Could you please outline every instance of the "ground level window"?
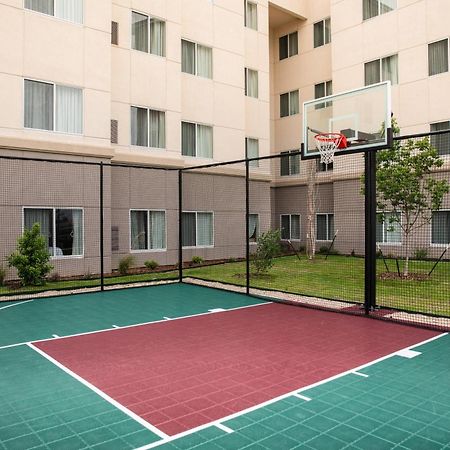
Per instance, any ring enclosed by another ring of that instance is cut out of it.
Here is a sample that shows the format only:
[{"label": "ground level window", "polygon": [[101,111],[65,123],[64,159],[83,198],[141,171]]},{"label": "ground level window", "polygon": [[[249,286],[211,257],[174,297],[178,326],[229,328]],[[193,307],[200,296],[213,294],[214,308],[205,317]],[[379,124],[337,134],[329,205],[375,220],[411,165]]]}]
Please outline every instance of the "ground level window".
[{"label": "ground level window", "polygon": [[281,215],[281,238],[285,240],[300,240],[300,215],[296,214],[287,214],[285,215]]},{"label": "ground level window", "polygon": [[183,247],[210,247],[214,245],[214,218],[212,212],[182,212],[182,243]]},{"label": "ground level window", "polygon": [[432,214],[432,244],[450,244],[450,211],[434,211]]},{"label": "ground level window", "polygon": [[377,216],[376,235],[376,239],[378,243],[394,243],[398,244],[401,243],[401,235],[400,216],[396,213],[378,213]]},{"label": "ground level window", "polygon": [[45,237],[49,252],[52,257],[74,256],[83,256],[83,213],[82,209],[45,208],[24,208],[24,228],[29,229],[36,223],[40,224],[41,235]]},{"label": "ground level window", "polygon": [[166,248],[166,226],[165,211],[139,210],[130,210],[130,222],[131,234],[130,249],[135,251],[144,250],[162,250]]},{"label": "ground level window", "polygon": [[438,131],[449,130],[449,132],[444,134],[432,135],[430,139],[431,146],[437,149],[440,155],[450,155],[450,121],[445,121],[443,122],[434,123],[430,125],[430,132]]},{"label": "ground level window", "polygon": [[259,235],[259,215],[257,214],[249,214],[249,225],[248,223],[249,229],[249,241],[252,242],[256,242]]},{"label": "ground level window", "polygon": [[331,241],[334,236],[334,214],[316,214],[316,236],[317,240],[324,241]]}]

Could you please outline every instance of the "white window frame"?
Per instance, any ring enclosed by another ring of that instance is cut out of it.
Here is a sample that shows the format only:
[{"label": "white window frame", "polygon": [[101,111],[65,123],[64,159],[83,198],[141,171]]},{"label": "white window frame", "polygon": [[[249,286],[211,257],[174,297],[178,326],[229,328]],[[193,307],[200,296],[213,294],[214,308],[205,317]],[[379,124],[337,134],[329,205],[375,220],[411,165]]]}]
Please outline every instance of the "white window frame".
[{"label": "white window frame", "polygon": [[[400,216],[400,225],[399,223],[400,231],[400,241],[393,242],[389,242],[385,241],[386,237],[386,233],[390,232],[385,228],[388,223],[387,224],[385,220],[384,219],[382,223],[383,229],[383,241],[376,241],[377,245],[384,246],[400,246],[402,245],[403,231],[401,227],[401,225],[403,221],[403,217],[400,213],[396,213],[393,211],[378,211],[376,212],[377,216],[380,214],[399,214]],[[378,216],[377,219],[377,223],[379,223],[378,220]]]},{"label": "white window frame", "polygon": [[[313,49],[320,48],[331,43],[331,16],[322,19],[315,22],[314,21],[313,28]],[[323,44],[317,46],[314,46],[314,33],[315,25],[322,22],[323,22]],[[326,42],[326,21],[330,20],[330,38],[328,42]]]},{"label": "white window frame", "polygon": [[[24,130],[29,130],[47,133],[56,133],[61,135],[78,136],[84,136],[85,124],[85,116],[84,112],[85,108],[85,97],[84,99],[85,92],[84,88],[68,84],[62,84],[40,79],[30,78],[24,77],[22,85],[22,110],[23,126]],[[25,82],[27,81],[36,82],[51,85],[53,86],[53,107],[52,111],[53,115],[53,129],[49,130],[45,129],[28,127],[25,126]],[[82,92],[82,129],[81,133],[72,133],[61,131],[55,129],[56,121],[56,86],[78,89]]]},{"label": "white window frame", "polygon": [[[281,238],[281,241],[288,241],[299,242],[302,240],[301,237],[301,233],[302,229],[301,224],[301,214],[299,213],[288,213],[284,214],[280,214],[280,230],[282,230],[282,217],[287,216],[289,216],[289,228],[290,226],[289,233],[289,238],[285,238],[285,239]],[[296,239],[297,238],[292,238],[292,216],[299,216],[299,232],[300,238]]]},{"label": "white window frame", "polygon": [[[398,53],[393,53],[395,54],[391,54],[384,56],[368,61],[364,61],[364,80],[365,82],[366,71],[365,73],[365,68],[366,64],[377,62],[379,63],[379,79],[380,80],[375,83],[364,86],[372,86],[376,84],[381,83],[388,81],[390,81],[392,86],[398,85],[399,83],[399,60]],[[383,77],[383,60],[393,57],[393,56],[397,56],[397,80],[396,82],[392,82],[392,80],[384,80]]]},{"label": "white window frame", "polygon": [[[430,132],[434,132],[431,129],[432,126],[435,125],[439,125],[437,124],[448,122],[449,124],[449,131],[450,129],[450,119],[446,120],[442,120],[438,122],[434,122],[430,123]],[[438,150],[439,156],[442,158],[450,158],[450,153],[443,154],[439,153],[439,149],[437,147],[436,150]],[[445,134],[445,133],[439,136],[443,136],[446,135],[449,140],[449,146],[450,144],[450,132],[447,134]],[[430,139],[430,143],[432,142],[433,136],[431,136]]]},{"label": "white window frame", "polygon": [[[315,225],[316,241],[319,242],[331,242],[333,238],[328,238],[329,234],[330,236],[329,229],[329,216],[332,215],[334,220],[334,213],[332,212],[330,213],[316,213],[316,221]],[[327,239],[319,239],[317,238],[318,226],[318,216],[323,216],[321,215],[325,215],[327,219],[326,220],[326,233]]]},{"label": "white window frame", "polygon": [[[434,248],[444,248],[450,245],[450,243],[444,244],[446,243],[433,243],[433,238],[432,223],[432,219],[431,219],[429,228],[430,232],[430,238],[429,243],[430,241],[430,246]],[[445,209],[433,210],[432,209],[432,213],[435,212],[446,212],[450,214],[450,208],[443,208]]]},{"label": "white window frame", "polygon": [[[292,150],[280,151],[280,169],[279,176],[284,178],[285,177],[298,177],[300,174],[301,166],[300,168],[301,162],[301,156],[298,149],[296,150]],[[286,158],[288,162],[288,169],[289,173],[287,174],[282,174],[281,171],[281,166],[283,158]],[[292,171],[291,157],[298,157],[298,172],[294,173]],[[293,155],[291,153],[297,153]]]},{"label": "white window frame", "polygon": [[440,38],[427,43],[427,57],[429,62],[429,46],[435,43],[442,42],[440,41],[447,40],[447,54],[448,64],[447,71],[431,75],[429,73],[429,68],[428,71],[428,77],[434,77],[442,75],[449,74],[450,72],[450,37],[446,36],[448,37],[442,37]]},{"label": "white window frame", "polygon": [[183,249],[197,249],[210,248],[214,248],[215,244],[215,215],[214,211],[201,211],[183,210],[182,213],[195,213],[196,221],[196,244],[198,241],[198,232],[197,217],[199,213],[207,213],[212,214],[212,245],[204,245],[198,246],[200,245],[190,246],[182,246]]},{"label": "white window frame", "polygon": [[[281,93],[279,94],[280,100],[279,99],[280,115],[280,119],[283,119],[289,117],[295,116],[299,114],[300,114],[300,90],[298,89],[294,89],[294,90],[286,92]],[[299,110],[297,113],[293,114],[291,114],[291,94],[294,92],[298,92],[299,104]],[[288,94],[288,106],[289,114],[285,116],[281,116],[281,96],[287,94]]]},{"label": "white window frame", "polygon": [[57,16],[54,14],[49,14],[34,10],[26,7],[25,4],[25,0],[22,0],[22,4],[24,11],[26,11],[46,17],[61,21],[65,23],[72,24],[79,27],[83,27],[85,22],[85,2],[86,1],[82,0],[83,5],[82,6],[82,21],[81,23],[73,21]]},{"label": "white window frame", "polygon": [[[244,93],[247,98],[259,99],[259,71],[248,67],[246,67],[244,68],[245,72],[245,88]],[[248,90],[249,92],[248,85],[248,71],[256,72],[257,76],[257,97],[249,95]]]},{"label": "white window frame", "polygon": [[[130,253],[159,253],[167,251],[167,211],[164,209],[153,209],[131,208],[129,211],[129,249]],[[150,230],[150,212],[164,212],[165,229],[164,244],[164,248],[152,249],[148,248],[150,241],[149,236],[147,236],[147,249],[132,249],[132,241],[131,218],[131,213],[134,211],[143,212],[147,212],[147,234]]]},{"label": "white window frame", "polygon": [[[378,10],[377,14],[371,17],[364,19],[364,16],[363,18],[363,22],[370,20],[383,15],[386,14],[390,13],[398,9],[398,0],[396,0],[396,7],[391,10],[393,11],[389,11],[382,13],[381,12],[381,4],[380,0],[377,0]],[[362,6],[364,9],[364,4],[363,0],[362,1]]]},{"label": "white window frame", "polygon": [[250,240],[249,239],[249,244],[252,245],[257,245],[257,240],[260,235],[260,213],[254,213],[250,212],[249,214],[250,216],[252,215],[257,216],[257,223],[256,238],[254,241]]},{"label": "white window frame", "polygon": [[[294,31],[286,34],[284,34],[278,38],[278,61],[283,61],[285,60],[299,55],[298,31],[298,30]],[[297,53],[292,55],[290,55],[290,41],[289,37],[293,34],[297,34]],[[283,37],[287,37],[287,56],[286,57],[281,59],[280,56],[280,39],[285,38]]]},{"label": "white window frame", "polygon": [[[192,155],[184,155],[182,152],[183,152],[182,143],[182,134],[181,136],[181,156],[184,158],[188,158],[192,159],[195,158],[195,159],[214,160],[214,126],[210,124],[195,122],[190,121],[186,120],[183,120],[180,122],[195,125],[195,155],[191,156]],[[206,157],[197,155],[197,134],[198,126],[206,126],[211,128],[212,130],[212,154],[211,158]],[[181,134],[182,132],[182,126],[181,128]]]},{"label": "white window frame", "polygon": [[[245,139],[245,157],[247,160],[248,156],[248,139],[254,140],[257,141],[258,147],[258,154],[257,158],[260,158],[260,147],[259,145],[260,139],[255,137],[250,136],[246,136]],[[259,159],[257,160],[249,161],[249,166],[251,169],[255,169],[259,168]]]},{"label": "white window frame", "polygon": [[[195,73],[193,74],[189,72],[185,72],[181,70],[181,73],[187,75],[196,76],[206,80],[211,80],[211,82],[214,78],[214,54],[213,47],[208,46],[210,45],[205,45],[198,42],[187,39],[182,37],[180,41],[184,41],[189,42],[195,45]],[[211,78],[203,76],[198,74],[198,47],[199,45],[211,49]]]},{"label": "white window frame", "polygon": [[[258,31],[258,27],[259,23],[258,22],[258,3],[255,1],[244,0],[244,26],[249,29],[256,31]],[[250,3],[256,6],[256,28],[254,28],[248,25],[247,18],[247,4]]]},{"label": "white window frame", "polygon": [[[129,138],[130,146],[134,148],[141,149],[145,148],[158,150],[163,151],[167,151],[167,130],[166,111],[164,110],[146,106],[134,104],[130,104],[130,111],[129,134]],[[151,115],[147,114],[147,146],[141,146],[133,144],[132,145],[131,118],[131,108],[136,108],[145,109],[148,111],[155,111],[164,113],[165,120],[164,147],[153,147],[149,146],[150,142],[150,116]]]},{"label": "white window frame", "polygon": [[[316,161],[317,166],[316,168],[316,172],[320,177],[320,174],[324,174],[329,172],[333,172],[334,168],[334,161],[329,164],[322,163],[319,158]],[[321,169],[323,168],[324,170]]]},{"label": "white window frame", "polygon": [[82,214],[82,246],[83,250],[81,255],[50,255],[50,259],[53,260],[79,259],[83,259],[85,254],[85,212],[83,207],[67,207],[61,206],[57,207],[41,206],[22,206],[22,235],[25,229],[25,209],[46,210],[51,210],[53,214],[52,221],[52,227],[53,237],[52,244],[53,252],[56,247],[56,210],[81,210]]},{"label": "white window frame", "polygon": [[[167,52],[167,21],[160,17],[153,15],[149,15],[148,13],[135,9],[131,9],[131,16],[129,32],[130,32],[130,36],[129,47],[132,51],[146,54],[161,58],[166,58]],[[148,37],[148,41],[147,43],[148,47],[148,51],[146,52],[142,50],[134,49],[132,46],[132,38],[133,40],[132,33],[133,24],[132,22],[133,12],[147,17]],[[150,28],[150,20],[151,18],[161,21],[165,23],[165,31],[164,54],[160,55],[150,52],[151,37]]]}]

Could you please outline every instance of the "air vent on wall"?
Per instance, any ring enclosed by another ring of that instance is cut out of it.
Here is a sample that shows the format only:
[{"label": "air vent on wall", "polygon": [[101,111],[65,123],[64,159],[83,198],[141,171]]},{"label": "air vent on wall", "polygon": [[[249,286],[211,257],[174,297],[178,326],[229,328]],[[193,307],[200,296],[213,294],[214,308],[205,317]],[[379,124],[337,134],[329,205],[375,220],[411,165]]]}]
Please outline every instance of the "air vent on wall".
[{"label": "air vent on wall", "polygon": [[118,120],[112,119],[111,122],[111,143],[116,144],[118,143]]},{"label": "air vent on wall", "polygon": [[119,26],[118,22],[111,21],[111,44],[116,45],[118,45],[119,41]]}]

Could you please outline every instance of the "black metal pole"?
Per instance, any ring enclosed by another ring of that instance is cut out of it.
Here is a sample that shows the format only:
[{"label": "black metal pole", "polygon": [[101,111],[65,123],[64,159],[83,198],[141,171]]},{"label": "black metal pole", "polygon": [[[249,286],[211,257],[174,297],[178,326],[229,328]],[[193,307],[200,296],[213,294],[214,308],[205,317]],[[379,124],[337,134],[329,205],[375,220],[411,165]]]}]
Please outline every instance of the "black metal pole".
[{"label": "black metal pole", "polygon": [[104,185],[103,181],[104,177],[104,173],[103,162],[101,162],[100,165],[100,231],[100,273],[101,291],[104,291]]},{"label": "black metal pole", "polygon": [[183,259],[182,236],[182,219],[183,197],[183,181],[182,170],[178,170],[178,197],[179,195],[178,202],[178,226],[179,224],[178,231],[178,260],[179,282],[181,283],[183,279]]},{"label": "black metal pole", "polygon": [[245,234],[246,238],[246,294],[249,295],[250,293],[250,244],[249,219],[250,213],[249,190],[249,162],[250,161],[246,160],[246,174],[245,178],[246,186],[246,222],[245,220],[246,232]]},{"label": "black metal pole", "polygon": [[376,151],[369,151],[365,153],[365,300],[364,304],[365,308],[365,312],[367,316],[376,305]]},{"label": "black metal pole", "polygon": [[332,248],[335,242],[338,232],[338,230],[337,230],[329,247],[328,247],[325,259],[326,261],[327,259],[330,254]]},{"label": "black metal pole", "polygon": [[448,250],[449,248],[449,244],[444,250],[437,261],[435,263],[430,271],[429,270],[428,276],[432,276],[431,275],[437,266],[443,258],[445,254]]}]

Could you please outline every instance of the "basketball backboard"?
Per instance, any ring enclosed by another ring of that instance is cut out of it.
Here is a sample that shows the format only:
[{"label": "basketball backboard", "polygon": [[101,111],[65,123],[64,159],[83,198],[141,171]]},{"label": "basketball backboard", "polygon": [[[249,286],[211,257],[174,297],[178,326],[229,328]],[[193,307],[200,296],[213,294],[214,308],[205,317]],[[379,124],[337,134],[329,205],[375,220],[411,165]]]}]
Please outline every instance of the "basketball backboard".
[{"label": "basketball backboard", "polygon": [[303,134],[302,159],[318,158],[320,154],[316,146],[315,136],[324,133],[342,133],[347,139],[347,147],[336,149],[336,155],[366,151],[364,149],[381,149],[389,146],[389,134],[387,130],[391,127],[391,85],[388,81],[372,85],[306,102],[303,106]]}]

